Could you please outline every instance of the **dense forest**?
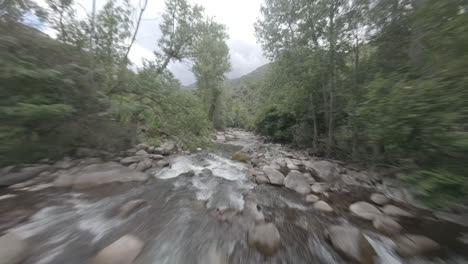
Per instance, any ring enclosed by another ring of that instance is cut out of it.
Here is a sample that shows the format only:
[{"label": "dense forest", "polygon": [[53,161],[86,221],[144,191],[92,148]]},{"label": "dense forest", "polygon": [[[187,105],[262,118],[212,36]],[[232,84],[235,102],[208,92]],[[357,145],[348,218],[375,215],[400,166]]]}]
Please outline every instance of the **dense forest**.
[{"label": "dense forest", "polygon": [[[128,0],[108,1],[102,9],[80,17],[74,0],[47,0],[47,7],[39,6],[30,0],[4,0],[0,7],[0,165],[33,161],[45,158],[54,159],[73,154],[78,148],[118,151],[141,142],[157,145],[165,138],[173,138],[189,149],[208,146],[214,131],[230,127],[239,127],[255,131],[275,141],[310,150],[314,155],[367,165],[401,168],[400,179],[417,185],[420,197],[435,205],[466,198],[468,194],[468,77],[468,0],[266,0],[261,9],[261,16],[255,25],[257,38],[271,62],[246,77],[227,81],[225,75],[231,69],[226,27],[203,13],[203,8],[183,0],[167,0],[160,27],[162,36],[154,48],[156,60],[145,60],[142,67],[136,71],[128,57],[135,40],[148,0],[135,7]],[[173,61],[189,61],[196,80],[195,90],[180,89],[181,85],[167,67]],[[34,17],[44,26],[54,30],[57,36],[52,38],[23,23],[25,17]]]}]

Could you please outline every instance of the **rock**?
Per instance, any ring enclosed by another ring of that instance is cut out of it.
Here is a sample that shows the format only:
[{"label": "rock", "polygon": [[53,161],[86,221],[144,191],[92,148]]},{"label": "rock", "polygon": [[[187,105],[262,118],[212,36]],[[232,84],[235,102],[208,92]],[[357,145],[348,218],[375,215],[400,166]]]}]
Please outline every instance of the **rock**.
[{"label": "rock", "polygon": [[225,135],[225,141],[232,141],[236,139],[236,137],[232,135]]},{"label": "rock", "polygon": [[319,201],[319,199],[316,195],[310,194],[308,195],[307,195],[305,199],[306,201],[306,202],[310,203],[314,203],[318,201]]},{"label": "rock", "polygon": [[209,168],[206,168],[202,169],[201,173],[203,176],[207,176],[210,177],[208,176],[213,176],[213,174],[212,170],[208,169]]},{"label": "rock", "polygon": [[305,173],[303,174],[306,179],[307,183],[310,185],[314,184],[316,182],[314,178],[312,177],[310,173]]},{"label": "rock", "polygon": [[399,237],[395,240],[396,247],[395,250],[399,255],[405,258],[409,258],[415,256],[428,254],[440,250],[440,245],[436,242],[424,236],[411,234],[407,234]]},{"label": "rock", "polygon": [[145,151],[149,149],[149,146],[145,144],[141,143],[143,144],[139,144],[136,146],[136,150],[138,151],[143,150]]},{"label": "rock", "polygon": [[468,233],[465,233],[463,234],[457,239],[458,241],[466,246],[468,246]]},{"label": "rock", "polygon": [[52,167],[49,165],[34,165],[26,167],[25,167],[17,171],[14,169],[10,167],[7,171],[8,172],[0,176],[0,186],[8,186],[16,184],[25,181],[29,180],[39,175],[40,173],[50,169]]},{"label": "rock", "polygon": [[270,181],[271,184],[276,185],[283,185],[284,183],[284,175],[279,171],[275,169],[270,166],[264,166],[262,169],[263,171]]},{"label": "rock", "polygon": [[117,217],[122,218],[126,218],[131,214],[144,207],[147,203],[145,200],[139,199],[137,200],[132,200],[124,204],[119,208],[118,212]]},{"label": "rock", "polygon": [[414,215],[400,208],[393,205],[385,205],[382,210],[386,215],[393,216],[400,216],[409,217],[413,217]]},{"label": "rock", "polygon": [[208,250],[206,254],[199,257],[198,264],[228,264],[228,255],[226,251],[221,248],[218,248],[214,243]]},{"label": "rock", "polygon": [[361,201],[362,202],[357,202],[352,204],[349,206],[349,210],[354,214],[362,218],[369,220],[374,220],[377,216],[381,216],[382,212],[377,208],[373,205],[369,203]]},{"label": "rock", "polygon": [[245,152],[239,151],[237,152],[236,152],[232,155],[231,159],[236,161],[247,162],[250,160],[251,160],[251,156]]},{"label": "rock", "polygon": [[325,183],[316,183],[311,186],[311,188],[312,192],[320,194],[320,193],[324,193],[324,192],[328,191],[329,187],[329,185]]},{"label": "rock", "polygon": [[461,215],[450,213],[444,212],[438,211],[440,212],[435,212],[434,214],[438,219],[450,222],[464,227],[468,227],[468,215]]},{"label": "rock", "polygon": [[74,166],[79,162],[75,160],[71,160],[70,158],[64,158],[63,160],[56,162],[53,166],[57,169],[68,169]]},{"label": "rock", "polygon": [[288,170],[294,170],[298,171],[299,169],[299,167],[294,164],[290,162],[287,162],[287,166]]},{"label": "rock", "polygon": [[131,264],[138,256],[141,252],[144,246],[144,243],[136,237],[129,235],[125,235],[110,245],[100,251],[94,258],[91,263],[94,264]]},{"label": "rock", "polygon": [[269,184],[270,182],[270,180],[263,174],[259,174],[255,176],[255,180],[257,184]]},{"label": "rock", "polygon": [[18,195],[14,194],[6,194],[4,195],[0,195],[0,201],[3,200],[16,197]]},{"label": "rock", "polygon": [[322,160],[323,161],[318,161],[308,162],[304,164],[308,169],[313,171],[317,177],[318,177],[324,181],[330,182],[338,178],[338,170],[337,165],[328,161]]},{"label": "rock", "polygon": [[197,153],[198,152],[201,152],[202,150],[202,148],[196,148]]},{"label": "rock", "polygon": [[0,264],[14,264],[21,263],[28,255],[28,247],[25,241],[24,241],[12,233],[8,233],[0,237]]},{"label": "rock", "polygon": [[152,167],[152,160],[148,158],[145,158],[144,160],[139,163],[138,164],[135,169],[135,170],[143,172],[147,170]]},{"label": "rock", "polygon": [[390,199],[386,196],[381,194],[375,193],[371,195],[370,200],[374,203],[378,205],[384,205],[390,202]]},{"label": "rock", "polygon": [[153,153],[156,154],[162,155],[164,151],[161,147],[156,147],[155,149],[154,147]]},{"label": "rock", "polygon": [[154,160],[160,160],[164,159],[164,156],[162,155],[156,154],[153,154],[149,155],[149,159],[150,158]]},{"label": "rock", "polygon": [[373,223],[374,228],[380,232],[381,233],[390,236],[392,236],[400,233],[402,229],[402,226],[397,222],[391,218],[389,217],[383,216],[379,216],[374,218]]},{"label": "rock", "polygon": [[323,201],[318,201],[313,204],[313,206],[314,208],[325,212],[332,212],[334,211],[332,207],[327,203]]},{"label": "rock", "polygon": [[195,172],[193,170],[189,170],[189,171],[179,174],[178,177],[191,177],[195,176]]},{"label": "rock", "polygon": [[348,226],[333,226],[328,229],[328,236],[333,247],[339,252],[349,259],[357,262],[363,264],[371,264],[375,263],[374,257],[376,253],[372,246],[360,231],[360,230],[354,227]]},{"label": "rock", "polygon": [[108,163],[86,165],[74,173],[61,175],[54,181],[54,186],[58,187],[87,188],[109,183],[118,182],[145,181],[149,178],[146,174],[131,169],[114,162],[106,162]]},{"label": "rock", "polygon": [[262,224],[256,226],[248,232],[248,242],[249,246],[256,248],[259,252],[267,256],[273,255],[278,249],[280,245],[280,241],[281,237],[277,228],[273,223],[268,223]]},{"label": "rock", "polygon": [[307,179],[301,172],[295,170],[291,170],[290,172],[284,180],[285,187],[286,187],[304,195],[310,193],[311,191],[310,185],[308,184]]},{"label": "rock", "polygon": [[144,160],[144,157],[142,156],[130,156],[132,157],[127,157],[120,160],[120,163],[126,166],[127,166],[134,163],[138,163]]},{"label": "rock", "polygon": [[161,147],[163,156],[164,155],[169,155],[177,152],[178,150],[176,143],[172,141],[166,141]]},{"label": "rock", "polygon": [[149,148],[148,146],[147,152],[150,153],[154,153],[155,147],[154,146],[150,146]]},{"label": "rock", "polygon": [[168,161],[164,160],[161,160],[157,162],[156,165],[157,167],[162,168],[166,167],[170,165]]},{"label": "rock", "polygon": [[146,156],[149,154],[144,150],[140,150],[136,152],[136,155],[139,156]]},{"label": "rock", "polygon": [[129,166],[128,167],[133,170],[137,170],[136,169],[139,163],[136,163],[132,164]]}]

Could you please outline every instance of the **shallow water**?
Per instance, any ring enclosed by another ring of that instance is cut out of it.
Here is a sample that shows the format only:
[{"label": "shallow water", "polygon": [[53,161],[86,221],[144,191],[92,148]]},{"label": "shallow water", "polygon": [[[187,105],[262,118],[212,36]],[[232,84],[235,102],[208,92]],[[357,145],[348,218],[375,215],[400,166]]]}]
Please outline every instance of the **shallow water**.
[{"label": "shallow water", "polygon": [[[132,234],[145,241],[145,249],[135,262],[143,264],[190,263],[219,263],[223,259],[230,263],[347,263],[324,239],[324,230],[331,224],[357,223],[349,215],[341,212],[326,214],[313,209],[300,195],[287,189],[266,185],[258,185],[251,183],[247,165],[228,159],[231,152],[240,149],[229,145],[200,153],[174,157],[170,161],[172,167],[153,171],[155,179],[146,184],[136,183],[107,185],[80,193],[50,188],[18,197],[18,206],[38,210],[28,221],[10,229],[29,242],[33,249],[25,264],[42,263],[63,264],[85,263],[101,249],[125,234]],[[274,222],[278,228],[281,236],[281,248],[274,256],[265,257],[247,245],[246,232],[255,225],[255,217],[260,208],[267,222]],[[368,225],[362,225],[365,234],[377,253],[381,264],[417,263],[468,263],[453,254],[444,259],[429,259],[419,258],[404,262],[393,250],[393,241],[372,231]],[[125,220],[114,217],[120,205],[132,199],[145,199],[148,204]],[[245,133],[232,143],[244,146],[257,143],[253,135]],[[7,210],[18,209],[10,204],[3,200],[0,204],[1,208]],[[192,177],[177,176],[191,170],[196,174]],[[211,170],[213,175],[206,174],[206,169]]]}]

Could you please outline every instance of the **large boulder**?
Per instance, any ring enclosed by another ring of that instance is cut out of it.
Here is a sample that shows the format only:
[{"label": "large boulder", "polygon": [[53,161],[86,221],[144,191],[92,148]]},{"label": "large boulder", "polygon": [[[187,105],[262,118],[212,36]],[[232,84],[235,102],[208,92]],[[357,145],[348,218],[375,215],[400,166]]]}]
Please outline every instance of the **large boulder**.
[{"label": "large boulder", "polygon": [[354,214],[362,218],[369,220],[373,220],[377,217],[382,215],[382,213],[378,208],[371,204],[366,202],[360,201],[362,202],[357,202],[352,204],[349,206],[349,210]]},{"label": "large boulder", "polygon": [[14,264],[21,263],[28,255],[28,247],[26,243],[21,239],[12,233],[8,233],[0,237],[0,264]]},{"label": "large boulder", "polygon": [[259,252],[265,255],[270,256],[274,254],[278,249],[280,245],[280,241],[281,237],[277,228],[273,223],[267,223],[265,224],[261,224],[256,226],[248,232],[248,244],[252,247],[256,248]]},{"label": "large boulder", "polygon": [[136,171],[121,165],[115,162],[109,162],[105,163],[88,165],[73,173],[63,173],[55,180],[54,185],[58,187],[86,188],[93,187],[103,184],[118,182],[145,181],[149,178],[147,175],[141,172]]},{"label": "large boulder", "polygon": [[52,167],[49,165],[45,165],[41,164],[43,165],[33,165],[21,168],[22,169],[15,169],[12,167],[8,167],[8,169],[4,169],[2,170],[3,172],[0,176],[0,186],[8,186],[16,184],[25,181],[29,180],[39,175],[40,173],[50,169]]},{"label": "large boulder", "polygon": [[[162,153],[160,154],[166,155],[170,155],[176,153],[178,150],[177,144],[173,141],[167,141],[161,145],[161,147]],[[161,153],[157,153],[155,154],[159,154]]]},{"label": "large boulder", "polygon": [[431,239],[424,236],[411,234],[407,234],[399,237],[395,240],[396,247],[395,250],[399,255],[405,258],[409,258],[415,256],[428,254],[436,252],[440,249],[440,245],[436,242]]},{"label": "large boulder", "polygon": [[315,209],[326,212],[332,212],[334,211],[332,207],[327,203],[323,201],[318,201],[314,203],[313,206]]},{"label": "large boulder", "polygon": [[390,199],[386,196],[382,194],[375,193],[370,196],[370,200],[374,203],[378,205],[384,205],[390,202]]},{"label": "large boulder", "polygon": [[152,167],[152,160],[148,158],[145,158],[143,161],[139,162],[135,169],[138,171],[143,172],[147,170]]},{"label": "large boulder", "polygon": [[339,173],[338,168],[336,164],[328,161],[322,160],[320,161],[314,161],[310,162],[310,161],[305,163],[306,168],[312,171],[318,177],[324,181],[330,182],[338,178]]},{"label": "large boulder", "polygon": [[134,163],[138,163],[144,160],[146,158],[143,156],[129,156],[131,157],[127,157],[120,160],[120,163],[126,166],[127,166]]},{"label": "large boulder", "polygon": [[402,229],[402,226],[397,222],[391,218],[390,217],[382,216],[377,216],[373,221],[373,225],[375,229],[379,231],[381,233],[390,236],[392,236],[400,233]]},{"label": "large boulder", "polygon": [[306,177],[300,172],[295,170],[291,170],[290,172],[284,180],[285,187],[286,187],[295,191],[301,194],[307,194],[311,192],[311,189]]},{"label": "large boulder", "polygon": [[91,262],[93,264],[132,264],[141,252],[144,246],[143,242],[137,238],[131,235],[125,235],[110,245],[100,251],[94,258]]},{"label": "large boulder", "polygon": [[382,210],[386,215],[400,217],[400,216],[409,217],[413,217],[414,215],[407,211],[393,205],[385,205]]},{"label": "large boulder", "polygon": [[270,166],[264,166],[262,169],[263,171],[270,181],[271,184],[276,185],[283,185],[284,183],[284,175],[279,171]]},{"label": "large boulder", "polygon": [[367,239],[363,235],[360,230],[354,227],[348,226],[333,226],[328,229],[328,236],[331,243],[334,248],[340,253],[349,259],[357,262],[363,264],[372,264],[376,262],[374,260],[376,253],[375,251]]}]

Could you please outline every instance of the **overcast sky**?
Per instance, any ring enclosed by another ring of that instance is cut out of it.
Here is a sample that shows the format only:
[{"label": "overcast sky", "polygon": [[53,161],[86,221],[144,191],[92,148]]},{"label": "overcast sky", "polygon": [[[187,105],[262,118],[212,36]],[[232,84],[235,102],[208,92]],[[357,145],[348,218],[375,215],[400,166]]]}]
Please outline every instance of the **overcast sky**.
[{"label": "overcast sky", "polygon": [[[232,71],[227,74],[227,78],[236,78],[250,72],[260,66],[268,63],[268,60],[264,57],[260,46],[256,41],[253,25],[260,13],[260,6],[263,0],[187,0],[193,4],[199,4],[205,7],[205,14],[214,17],[217,22],[226,25],[229,36],[227,43],[230,49],[230,54],[232,67]],[[129,56],[132,61],[140,67],[142,58],[152,59],[160,34],[159,27],[160,18],[164,10],[164,0],[149,0],[148,5],[143,17],[138,36]],[[180,81],[185,85],[192,84],[195,80],[193,75],[190,71],[190,65],[188,61],[180,63],[173,63],[168,67]],[[85,9],[91,12],[92,0],[76,0],[82,6],[78,9]],[[97,0],[97,8],[102,7],[107,0]],[[135,7],[144,0],[131,0]],[[42,4],[45,0],[35,0]]]}]

